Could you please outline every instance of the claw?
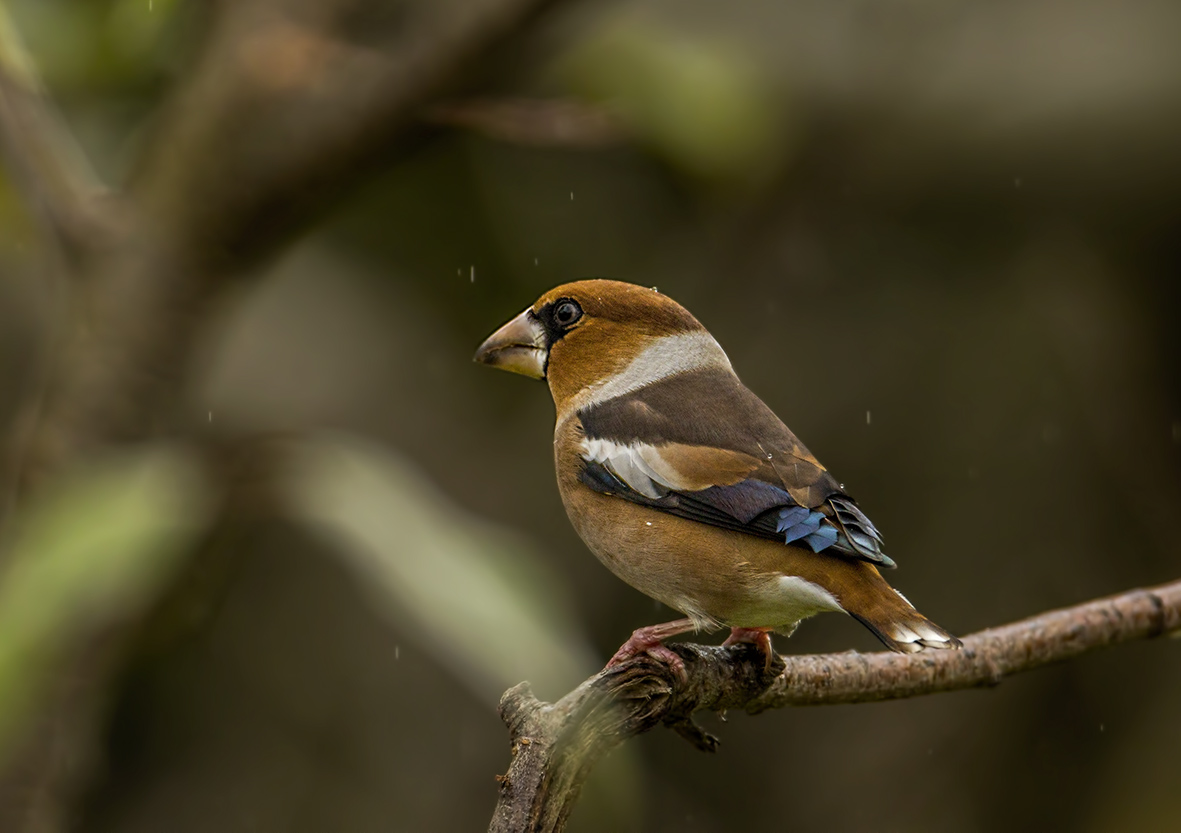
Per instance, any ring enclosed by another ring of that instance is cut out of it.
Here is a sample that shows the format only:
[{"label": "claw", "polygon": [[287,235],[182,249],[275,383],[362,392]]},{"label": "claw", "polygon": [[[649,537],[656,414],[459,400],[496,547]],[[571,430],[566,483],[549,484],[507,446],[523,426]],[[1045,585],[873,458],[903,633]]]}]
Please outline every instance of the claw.
[{"label": "claw", "polygon": [[681,680],[687,680],[687,674],[683,660],[674,652],[663,644],[663,639],[695,629],[693,622],[687,618],[672,622],[645,627],[635,630],[630,638],[622,645],[608,662],[606,667],[610,668],[642,655],[647,655],[658,661],[669,665]]},{"label": "claw", "polygon": [[746,643],[755,645],[765,657],[765,671],[770,669],[774,655],[770,634],[770,628],[753,628],[733,627],[730,635],[723,643],[723,647]]}]

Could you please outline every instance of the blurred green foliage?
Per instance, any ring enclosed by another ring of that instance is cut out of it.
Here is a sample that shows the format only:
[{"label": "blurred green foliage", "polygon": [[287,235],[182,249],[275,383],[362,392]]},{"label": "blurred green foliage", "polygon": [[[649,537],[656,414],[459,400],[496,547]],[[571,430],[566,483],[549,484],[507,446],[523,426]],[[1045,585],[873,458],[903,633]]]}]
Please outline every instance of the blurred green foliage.
[{"label": "blurred green foliage", "polygon": [[67,0],[5,0],[13,21],[25,40],[27,49],[35,56],[38,70],[49,87],[68,98],[102,89],[112,92],[138,88],[150,79],[158,79],[167,68],[176,66],[175,39],[179,34],[173,30],[185,4],[177,0],[93,0],[84,4]]},{"label": "blurred green foliage", "polygon": [[561,60],[555,70],[569,89],[600,103],[619,116],[654,153],[707,184],[723,186],[764,183],[786,163],[791,150],[789,113],[766,70],[742,52],[736,43],[680,32],[638,17],[622,17],[586,34]]},{"label": "blurred green foliage", "polygon": [[91,644],[95,633],[101,633],[144,611],[165,590],[210,518],[210,496],[196,462],[179,449],[148,448],[89,463],[62,476],[26,507],[12,534],[0,580],[0,766],[6,761],[27,730],[36,724],[38,710],[55,688],[58,676],[73,653]]},{"label": "blurred green foliage", "polygon": [[289,489],[294,517],[310,523],[330,538],[338,555],[359,574],[360,584],[373,597],[378,615],[387,616],[425,652],[437,652],[437,660],[484,702],[496,701],[504,690],[528,678],[541,696],[556,699],[595,670],[595,661],[576,620],[561,580],[524,539],[470,515],[439,494],[429,479],[377,445],[338,435],[310,443],[295,451]]}]

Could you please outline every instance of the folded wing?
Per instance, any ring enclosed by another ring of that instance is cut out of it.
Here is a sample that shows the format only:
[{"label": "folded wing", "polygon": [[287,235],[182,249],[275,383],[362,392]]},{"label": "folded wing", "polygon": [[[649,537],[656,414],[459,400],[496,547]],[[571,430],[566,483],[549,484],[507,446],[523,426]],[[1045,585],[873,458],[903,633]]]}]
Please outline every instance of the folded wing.
[{"label": "folded wing", "polygon": [[895,563],[883,552],[881,534],[836,481],[767,406],[728,372],[717,368],[673,376],[611,400],[586,407],[578,414],[584,430],[582,480],[591,488],[688,519],[739,532],[862,559],[891,568]]}]

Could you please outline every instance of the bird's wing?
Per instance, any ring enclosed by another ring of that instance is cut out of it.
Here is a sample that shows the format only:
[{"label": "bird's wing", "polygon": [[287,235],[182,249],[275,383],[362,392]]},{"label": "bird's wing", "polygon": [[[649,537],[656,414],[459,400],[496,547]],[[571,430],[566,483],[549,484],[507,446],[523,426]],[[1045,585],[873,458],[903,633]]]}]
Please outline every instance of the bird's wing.
[{"label": "bird's wing", "polygon": [[809,546],[815,551],[827,550],[893,567],[893,563],[883,551],[881,534],[829,473],[780,420],[730,372],[719,369],[675,375],[629,393],[582,409],[578,414],[584,431],[582,481],[590,488],[692,520],[756,536]]}]

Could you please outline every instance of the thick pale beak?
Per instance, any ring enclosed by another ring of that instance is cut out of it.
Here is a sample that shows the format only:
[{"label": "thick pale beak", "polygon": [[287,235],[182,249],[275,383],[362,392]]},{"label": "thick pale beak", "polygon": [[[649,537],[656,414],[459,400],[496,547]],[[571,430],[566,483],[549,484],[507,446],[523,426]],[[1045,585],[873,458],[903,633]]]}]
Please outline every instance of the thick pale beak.
[{"label": "thick pale beak", "polygon": [[530,309],[526,309],[492,334],[476,351],[474,361],[527,376],[534,379],[545,379],[547,351],[544,345],[544,331]]}]

